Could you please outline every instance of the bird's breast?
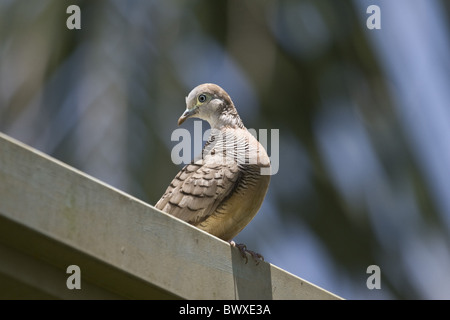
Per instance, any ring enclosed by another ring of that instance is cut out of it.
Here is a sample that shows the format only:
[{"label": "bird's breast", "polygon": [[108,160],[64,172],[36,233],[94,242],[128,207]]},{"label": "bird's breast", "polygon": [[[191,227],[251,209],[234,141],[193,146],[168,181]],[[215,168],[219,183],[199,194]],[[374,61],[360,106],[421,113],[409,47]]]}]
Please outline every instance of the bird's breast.
[{"label": "bird's breast", "polygon": [[254,217],[260,208],[268,188],[270,180],[270,175],[263,175],[261,169],[270,167],[270,161],[264,148],[248,131],[242,132],[234,130],[233,134],[223,132],[213,138],[211,143],[205,147],[204,151],[207,161],[213,161],[222,162],[223,165],[237,164],[238,170],[238,176],[233,189],[209,217],[198,226],[200,228],[224,240],[229,241],[241,231]]}]

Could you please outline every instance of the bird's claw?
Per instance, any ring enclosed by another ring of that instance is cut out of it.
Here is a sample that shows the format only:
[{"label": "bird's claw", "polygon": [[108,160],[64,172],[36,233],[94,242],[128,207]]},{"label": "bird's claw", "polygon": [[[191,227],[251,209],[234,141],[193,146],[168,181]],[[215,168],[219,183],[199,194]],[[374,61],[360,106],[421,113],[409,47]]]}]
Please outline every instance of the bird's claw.
[{"label": "bird's claw", "polygon": [[245,264],[249,263],[248,262],[248,258],[246,253],[249,253],[252,257],[256,264],[257,265],[262,261],[264,261],[264,257],[262,255],[251,250],[248,250],[245,244],[237,244],[233,241],[231,241],[230,244],[232,246],[238,248],[240,252],[242,257],[246,259]]}]

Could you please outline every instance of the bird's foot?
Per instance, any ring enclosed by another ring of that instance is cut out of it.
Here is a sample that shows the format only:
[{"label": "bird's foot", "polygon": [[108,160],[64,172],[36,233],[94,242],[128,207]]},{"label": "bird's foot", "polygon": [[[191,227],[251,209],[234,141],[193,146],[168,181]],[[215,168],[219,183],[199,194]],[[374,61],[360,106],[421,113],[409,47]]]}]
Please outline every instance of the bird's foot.
[{"label": "bird's foot", "polygon": [[248,262],[248,258],[246,254],[248,252],[256,263],[257,266],[261,261],[264,261],[264,257],[262,255],[251,250],[248,250],[245,244],[237,244],[233,241],[231,241],[229,242],[231,246],[238,248],[243,258],[247,259],[246,260],[245,264],[249,263]]}]

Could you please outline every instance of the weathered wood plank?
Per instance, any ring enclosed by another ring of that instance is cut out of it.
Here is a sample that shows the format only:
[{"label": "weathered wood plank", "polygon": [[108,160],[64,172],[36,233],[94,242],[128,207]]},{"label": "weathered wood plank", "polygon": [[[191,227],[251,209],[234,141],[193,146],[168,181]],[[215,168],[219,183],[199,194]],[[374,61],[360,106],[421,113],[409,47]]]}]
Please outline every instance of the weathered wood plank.
[{"label": "weathered wood plank", "polygon": [[[39,282],[35,279],[41,274],[49,282],[41,290],[44,296],[61,298],[138,298],[235,299],[335,299],[339,297],[265,262],[257,266],[252,263],[245,264],[238,251],[227,243],[216,238],[164,213],[141,201],[13,139],[0,133],[0,246],[0,257],[9,257],[8,263],[0,262],[0,275],[11,281],[19,280],[39,291]],[[66,269],[71,264],[80,265],[83,283],[81,290],[70,290],[65,287]],[[26,262],[35,268],[15,269],[13,264],[22,264]]]}]

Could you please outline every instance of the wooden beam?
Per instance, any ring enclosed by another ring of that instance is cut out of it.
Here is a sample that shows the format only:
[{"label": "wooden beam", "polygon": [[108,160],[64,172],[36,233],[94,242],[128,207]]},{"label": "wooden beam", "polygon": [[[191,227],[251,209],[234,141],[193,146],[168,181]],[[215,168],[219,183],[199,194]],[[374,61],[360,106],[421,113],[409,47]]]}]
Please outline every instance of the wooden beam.
[{"label": "wooden beam", "polygon": [[[339,299],[339,297],[266,262],[256,265],[250,261],[246,265],[236,248],[135,198],[5,135],[0,133],[0,298],[119,299],[123,298],[144,299]],[[69,290],[65,283],[69,276],[66,272],[68,265],[78,265],[81,271],[81,289]]]}]

